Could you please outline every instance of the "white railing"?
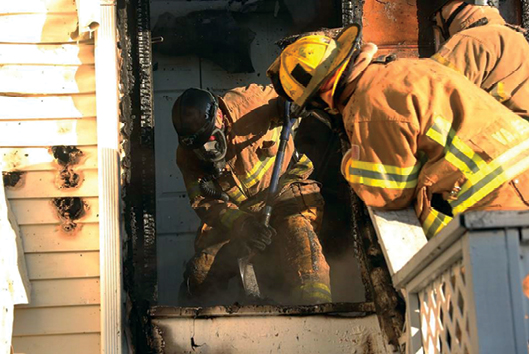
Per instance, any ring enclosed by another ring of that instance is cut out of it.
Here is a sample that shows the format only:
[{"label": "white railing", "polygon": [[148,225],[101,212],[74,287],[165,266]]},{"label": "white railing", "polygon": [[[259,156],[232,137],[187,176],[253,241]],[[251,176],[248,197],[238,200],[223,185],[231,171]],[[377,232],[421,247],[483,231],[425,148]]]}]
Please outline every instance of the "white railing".
[{"label": "white railing", "polygon": [[486,212],[471,212],[457,216],[439,235],[433,238],[423,247],[399,270],[393,276],[394,285],[404,293],[407,305],[406,322],[406,353],[470,353],[528,353],[529,327],[529,299],[522,293],[522,282],[529,272],[529,212],[490,211]]}]

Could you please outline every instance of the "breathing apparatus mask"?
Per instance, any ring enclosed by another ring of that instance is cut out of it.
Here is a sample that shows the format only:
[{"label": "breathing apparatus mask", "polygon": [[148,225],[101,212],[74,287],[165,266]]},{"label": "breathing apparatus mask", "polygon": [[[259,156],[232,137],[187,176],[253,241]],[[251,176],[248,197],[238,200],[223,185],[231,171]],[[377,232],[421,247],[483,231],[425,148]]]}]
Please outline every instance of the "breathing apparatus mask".
[{"label": "breathing apparatus mask", "polygon": [[173,124],[179,136],[179,143],[184,149],[192,150],[197,157],[203,164],[206,173],[210,174],[214,178],[218,178],[224,170],[226,165],[227,141],[222,122],[222,114],[219,108],[218,101],[216,97],[208,91],[200,89],[193,88],[187,90],[178,98],[173,107],[172,114]]},{"label": "breathing apparatus mask", "polygon": [[210,136],[207,142],[198,148],[194,149],[193,150],[197,157],[209,167],[209,172],[214,178],[218,178],[224,170],[226,164],[227,142],[224,129],[215,127]]}]

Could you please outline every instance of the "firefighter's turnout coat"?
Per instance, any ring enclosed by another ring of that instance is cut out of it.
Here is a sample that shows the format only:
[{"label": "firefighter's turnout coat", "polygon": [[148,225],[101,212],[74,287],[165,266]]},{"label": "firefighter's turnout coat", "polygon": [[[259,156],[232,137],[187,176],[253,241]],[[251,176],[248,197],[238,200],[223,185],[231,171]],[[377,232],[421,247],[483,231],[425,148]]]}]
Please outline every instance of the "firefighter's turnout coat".
[{"label": "firefighter's turnout coat", "polygon": [[[529,44],[522,33],[526,30],[506,24],[496,8],[485,6],[467,6],[462,12],[457,15],[451,25],[451,32],[456,33],[430,58],[463,74],[471,81],[489,93],[507,107],[524,118],[529,120]],[[468,28],[476,23],[481,25]]]},{"label": "firefighter's turnout coat", "polygon": [[[454,215],[470,210],[512,209],[516,210],[529,209],[529,123],[512,112],[458,73],[429,59],[401,59],[385,64],[372,63],[345,91],[354,92],[348,97],[341,97],[343,120],[352,148],[343,158],[342,172],[354,190],[368,206],[385,209],[399,209],[413,203],[427,236],[434,236],[450,219],[450,212]],[[432,208],[432,200],[441,200],[440,207]]]},{"label": "firefighter's turnout coat", "polygon": [[[188,266],[186,277],[195,295],[211,290],[204,285],[214,259],[221,247],[238,233],[244,220],[252,215],[256,217],[264,206],[279,144],[284,106],[284,101],[278,97],[272,87],[252,84],[248,86],[231,90],[219,99],[219,106],[223,113],[228,145],[226,171],[221,177],[214,181],[214,187],[230,196],[228,202],[200,195],[199,181],[206,176],[207,172],[192,152],[179,147],[177,151],[177,164],[182,172],[192,207],[204,223],[199,231],[195,245],[197,253]],[[322,222],[323,202],[317,182],[307,179],[313,170],[312,162],[304,155],[293,162],[294,144],[291,136],[287,144],[279,185],[280,193],[275,202],[271,225],[278,232],[271,248],[277,250],[278,263],[282,265],[284,274],[287,279],[287,292],[298,291],[297,301],[308,302],[331,302],[328,268],[316,233]],[[217,281],[226,281],[225,276],[218,275]],[[274,262],[268,258],[267,263]]]}]

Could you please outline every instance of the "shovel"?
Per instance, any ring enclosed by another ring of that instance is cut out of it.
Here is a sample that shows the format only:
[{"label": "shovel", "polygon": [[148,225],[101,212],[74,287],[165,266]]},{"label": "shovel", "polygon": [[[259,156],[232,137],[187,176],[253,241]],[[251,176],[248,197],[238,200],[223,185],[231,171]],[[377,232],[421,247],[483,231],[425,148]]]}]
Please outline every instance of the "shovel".
[{"label": "shovel", "polygon": [[[260,221],[268,228],[272,212],[272,204],[278,190],[280,173],[284,158],[286,147],[290,136],[293,123],[296,120],[290,118],[290,102],[286,101],[284,109],[284,121],[280,138],[280,142],[273,168],[271,180],[267,197]],[[254,268],[251,260],[255,253],[252,251],[247,255],[238,259],[238,264],[242,282],[246,295],[250,297],[261,298],[261,295]]]}]

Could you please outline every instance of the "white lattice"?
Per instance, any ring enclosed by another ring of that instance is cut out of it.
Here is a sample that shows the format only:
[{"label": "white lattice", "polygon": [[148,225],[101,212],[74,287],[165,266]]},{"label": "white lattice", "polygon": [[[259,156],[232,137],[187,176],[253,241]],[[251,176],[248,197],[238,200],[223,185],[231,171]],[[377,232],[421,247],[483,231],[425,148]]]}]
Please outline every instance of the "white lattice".
[{"label": "white lattice", "polygon": [[459,353],[468,354],[470,346],[468,316],[465,286],[465,271],[461,262],[457,262],[444,272],[431,283],[419,292],[422,340],[424,353],[429,354],[446,353]]}]

